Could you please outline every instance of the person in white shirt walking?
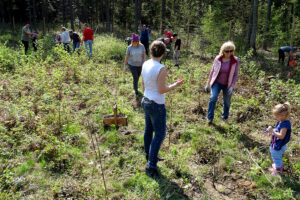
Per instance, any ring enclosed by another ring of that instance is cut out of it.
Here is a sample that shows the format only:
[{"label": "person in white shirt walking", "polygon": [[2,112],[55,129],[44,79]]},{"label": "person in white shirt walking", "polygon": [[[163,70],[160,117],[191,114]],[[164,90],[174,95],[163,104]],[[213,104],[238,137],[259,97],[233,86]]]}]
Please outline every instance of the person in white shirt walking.
[{"label": "person in white shirt walking", "polygon": [[69,44],[71,41],[69,33],[66,29],[65,27],[62,27],[61,42],[63,43],[64,47],[65,50],[69,53],[70,53],[70,49]]}]

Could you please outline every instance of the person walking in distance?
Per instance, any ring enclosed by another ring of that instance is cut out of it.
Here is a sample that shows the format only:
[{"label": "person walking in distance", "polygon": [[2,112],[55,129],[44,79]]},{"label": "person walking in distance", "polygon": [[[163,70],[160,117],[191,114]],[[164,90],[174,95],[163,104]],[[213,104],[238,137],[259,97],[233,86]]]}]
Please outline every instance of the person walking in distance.
[{"label": "person walking in distance", "polygon": [[164,32],[165,36],[169,38],[171,43],[172,43],[172,41],[173,37],[171,36],[173,36],[171,32],[169,30],[165,29]]},{"label": "person walking in distance", "polygon": [[179,67],[179,56],[181,44],[181,39],[177,37],[179,36],[175,33],[174,35],[173,33],[173,38],[175,42],[173,57],[173,58],[175,65],[175,66]]},{"label": "person walking in distance", "polygon": [[29,46],[29,42],[31,38],[32,32],[31,34],[30,28],[30,24],[26,24],[22,29],[22,31],[21,40],[24,46],[25,50],[25,54],[26,56]]},{"label": "person walking in distance", "polygon": [[239,63],[238,58],[234,56],[235,47],[234,42],[228,41],[221,46],[219,55],[215,58],[212,69],[209,76],[205,90],[207,93],[211,88],[211,95],[209,100],[208,111],[207,117],[209,126],[211,124],[214,118],[214,112],[217,100],[218,100],[218,96],[221,90],[223,91],[223,108],[222,119],[227,120],[231,103],[231,99],[232,93],[236,83],[238,76],[239,67]]},{"label": "person walking in distance", "polygon": [[71,29],[70,33],[70,37],[73,42],[72,46],[73,48],[73,52],[80,47],[81,39],[78,33],[77,32],[73,32]]},{"label": "person walking in distance", "polygon": [[[165,97],[165,93],[175,89],[183,83],[183,80],[181,79],[174,83],[168,86],[166,84],[167,70],[165,66],[160,63],[161,60],[166,50],[166,47],[164,43],[160,41],[155,41],[151,44],[150,49],[151,59],[147,60],[143,65],[142,72],[142,84],[144,92],[144,97],[142,101],[142,106],[144,110],[145,116],[144,144],[144,149],[146,154],[147,164],[145,170],[146,174],[152,177],[159,176],[158,169],[157,170],[158,155],[161,145],[166,135],[166,120]],[[153,138],[153,130],[155,134]]]},{"label": "person walking in distance", "polygon": [[71,41],[69,33],[64,26],[63,28],[62,26],[61,42],[63,43],[65,51],[68,51],[66,52],[70,53],[70,49],[69,44]]},{"label": "person walking in distance", "polygon": [[142,30],[141,29],[140,39],[141,43],[144,45],[146,52],[147,57],[148,55],[149,47],[150,35],[149,28],[148,30],[146,26],[144,23]]},{"label": "person walking in distance", "polygon": [[133,77],[133,86],[135,93],[135,94],[137,98],[139,94],[138,87],[138,83],[140,75],[141,75],[142,67],[143,64],[146,59],[145,49],[143,44],[140,43],[139,38],[137,34],[132,34],[132,38],[131,41],[132,41],[131,45],[127,47],[125,60],[124,63],[124,69],[126,69],[126,65],[128,64]]},{"label": "person walking in distance", "polygon": [[83,26],[84,29],[83,34],[83,39],[85,47],[86,48],[89,59],[91,59],[93,50],[93,29],[89,28],[87,24],[85,23]]}]

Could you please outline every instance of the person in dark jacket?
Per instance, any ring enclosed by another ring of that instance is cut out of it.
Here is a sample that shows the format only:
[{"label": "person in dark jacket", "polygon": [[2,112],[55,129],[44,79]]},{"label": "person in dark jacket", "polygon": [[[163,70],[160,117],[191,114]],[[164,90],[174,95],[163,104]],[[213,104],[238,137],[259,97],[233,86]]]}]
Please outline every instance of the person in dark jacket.
[{"label": "person in dark jacket", "polygon": [[71,29],[70,33],[70,37],[73,42],[72,47],[73,45],[73,51],[74,53],[76,49],[80,47],[81,39],[78,33],[77,32],[73,32]]},{"label": "person in dark jacket", "polygon": [[146,26],[144,23],[142,30],[141,29],[140,39],[141,43],[144,45],[146,52],[147,57],[148,55],[149,49],[150,33],[149,28],[148,30]]}]

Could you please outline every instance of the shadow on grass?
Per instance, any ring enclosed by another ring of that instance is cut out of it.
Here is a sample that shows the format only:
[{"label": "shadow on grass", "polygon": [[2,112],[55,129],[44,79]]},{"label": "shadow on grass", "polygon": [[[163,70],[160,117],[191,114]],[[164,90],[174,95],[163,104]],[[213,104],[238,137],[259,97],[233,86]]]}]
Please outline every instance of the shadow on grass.
[{"label": "shadow on grass", "polygon": [[260,151],[260,152],[264,153],[268,153],[269,151],[268,144],[262,143],[259,142],[254,140],[245,134],[242,134],[239,139],[239,142],[242,142],[245,147],[249,150],[253,150],[255,147],[259,149]]},{"label": "shadow on grass", "polygon": [[296,199],[300,199],[300,183],[297,182],[297,177],[291,176],[282,176],[282,179],[286,188],[290,188],[294,191],[296,192],[295,195]]},{"label": "shadow on grass", "polygon": [[163,199],[182,200],[190,200],[190,199],[184,192],[183,188],[182,188],[176,183],[171,181],[166,177],[161,174],[160,175],[160,176],[154,179],[159,185],[159,192],[162,200]]},{"label": "shadow on grass", "polygon": [[217,124],[213,123],[211,126],[215,128],[216,130],[217,131],[222,135],[227,137],[227,129],[222,126],[221,126]]},{"label": "shadow on grass", "polygon": [[[269,151],[268,144],[257,142],[259,141],[256,141],[244,133],[243,133],[238,137],[238,141],[243,143],[244,147],[248,149],[248,150],[252,150],[256,147],[257,148],[263,153],[267,153]],[[216,124],[212,124],[212,125],[219,133],[225,137],[231,137],[231,135],[229,134],[227,129],[222,126]]]}]

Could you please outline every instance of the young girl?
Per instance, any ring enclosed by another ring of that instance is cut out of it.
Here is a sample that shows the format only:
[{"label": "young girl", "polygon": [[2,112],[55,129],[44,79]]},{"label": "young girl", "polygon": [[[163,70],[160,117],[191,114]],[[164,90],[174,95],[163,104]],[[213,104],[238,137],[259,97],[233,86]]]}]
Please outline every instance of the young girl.
[{"label": "young girl", "polygon": [[272,165],[272,175],[277,175],[278,172],[282,174],[283,169],[282,154],[286,151],[287,147],[286,144],[290,141],[291,131],[291,124],[289,120],[288,119],[290,111],[290,105],[287,101],[286,103],[276,105],[273,110],[273,114],[277,122],[274,130],[272,126],[269,126],[267,130],[270,136],[271,135],[273,136],[272,137],[270,149],[271,155],[274,163]]}]

